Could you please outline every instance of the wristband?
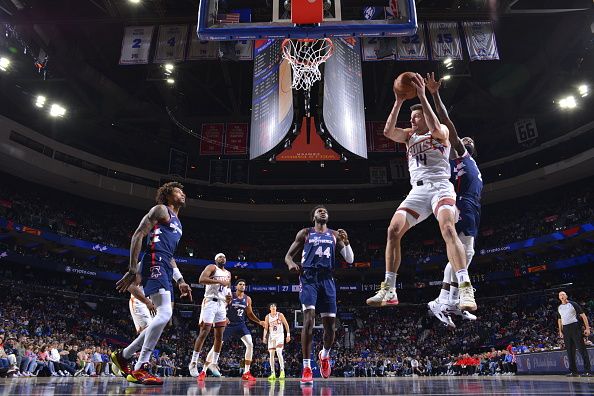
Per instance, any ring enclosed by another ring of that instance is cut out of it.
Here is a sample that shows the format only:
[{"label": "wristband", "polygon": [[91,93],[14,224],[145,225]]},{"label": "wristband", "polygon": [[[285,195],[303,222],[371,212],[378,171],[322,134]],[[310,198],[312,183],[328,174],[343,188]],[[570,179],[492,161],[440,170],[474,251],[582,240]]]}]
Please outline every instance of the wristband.
[{"label": "wristband", "polygon": [[175,267],[177,268],[173,268],[173,273],[172,275],[174,280],[177,282],[181,279],[183,278],[183,277],[179,269],[179,268]]}]

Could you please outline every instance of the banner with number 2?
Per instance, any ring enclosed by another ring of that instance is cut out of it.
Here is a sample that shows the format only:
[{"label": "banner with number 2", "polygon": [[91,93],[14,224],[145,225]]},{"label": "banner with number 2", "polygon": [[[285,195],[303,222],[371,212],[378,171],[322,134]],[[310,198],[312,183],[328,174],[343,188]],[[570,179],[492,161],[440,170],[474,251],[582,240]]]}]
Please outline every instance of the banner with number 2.
[{"label": "banner with number 2", "polygon": [[125,29],[124,38],[123,36],[122,45],[120,61],[120,65],[147,64],[148,62],[154,26],[130,26]]}]

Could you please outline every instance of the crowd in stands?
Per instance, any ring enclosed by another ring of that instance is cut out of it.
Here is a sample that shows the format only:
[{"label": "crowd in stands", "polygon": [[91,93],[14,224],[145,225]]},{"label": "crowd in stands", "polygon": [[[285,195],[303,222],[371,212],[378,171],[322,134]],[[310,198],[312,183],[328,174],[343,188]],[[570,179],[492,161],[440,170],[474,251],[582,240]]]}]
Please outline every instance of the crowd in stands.
[{"label": "crowd in stands", "polygon": [[[480,302],[479,320],[475,322],[456,320],[458,327],[453,331],[446,330],[435,318],[428,316],[424,306],[399,307],[392,310],[378,310],[344,302],[339,306],[337,339],[331,354],[335,376],[471,375],[502,375],[515,372],[515,354],[562,348],[562,341],[557,337],[556,318],[556,293],[502,297]],[[110,298],[109,304],[93,302],[87,296],[74,293],[67,297],[55,286],[40,288],[19,280],[1,285],[6,292],[0,311],[0,371],[15,376],[119,375],[108,359],[109,352],[124,345],[135,336],[126,300]],[[152,362],[154,371],[161,375],[188,375],[187,366],[196,332],[197,308],[189,318],[179,312],[193,307],[177,307],[172,323],[165,331]],[[239,339],[224,345],[219,364],[221,371],[228,376],[239,375],[245,348]],[[266,377],[270,371],[266,346],[261,340],[262,329],[251,327],[255,345],[252,375]],[[293,329],[293,341],[285,346],[285,370],[288,376],[299,376],[301,367],[299,329]],[[588,289],[570,292],[571,297],[584,306],[589,313],[594,312],[594,299]],[[292,321],[295,304],[278,307]],[[266,308],[255,307],[255,314],[262,318],[267,312]],[[313,344],[319,346],[322,330],[316,330]],[[213,340],[209,337],[203,352],[203,358]],[[256,301],[264,300],[261,295],[253,295]]]},{"label": "crowd in stands", "polygon": [[[21,224],[84,240],[125,248],[129,246],[131,235],[148,208],[131,209],[88,200],[59,191],[55,191],[5,175],[8,182],[0,185],[0,217]],[[552,190],[543,195],[525,197],[484,207],[482,212],[481,233],[477,239],[476,251],[484,247],[498,247],[507,243],[568,228],[594,219],[594,199],[588,181]],[[310,224],[306,216],[301,223],[267,223],[217,222],[187,218],[181,214],[185,232],[178,250],[179,255],[193,255],[200,258],[210,258],[224,248],[230,258],[241,257],[251,261],[268,261],[282,264],[284,255],[297,230]],[[357,247],[357,260],[364,261],[383,258],[386,228],[389,220],[353,223],[341,222],[340,227],[348,230],[352,244]],[[421,261],[432,255],[445,254],[445,247],[441,240],[436,222],[430,221],[417,226],[414,232],[405,237],[408,257]],[[92,206],[92,216],[89,210]]]}]

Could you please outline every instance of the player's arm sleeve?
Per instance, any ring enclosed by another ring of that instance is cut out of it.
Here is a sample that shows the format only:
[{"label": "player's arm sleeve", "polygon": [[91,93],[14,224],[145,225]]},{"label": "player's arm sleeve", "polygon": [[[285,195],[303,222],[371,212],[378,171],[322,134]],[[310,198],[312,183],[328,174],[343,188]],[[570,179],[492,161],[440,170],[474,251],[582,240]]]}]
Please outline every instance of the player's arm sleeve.
[{"label": "player's arm sleeve", "polygon": [[352,264],[354,260],[354,253],[350,244],[346,245],[341,249],[341,254],[344,258],[347,263]]}]

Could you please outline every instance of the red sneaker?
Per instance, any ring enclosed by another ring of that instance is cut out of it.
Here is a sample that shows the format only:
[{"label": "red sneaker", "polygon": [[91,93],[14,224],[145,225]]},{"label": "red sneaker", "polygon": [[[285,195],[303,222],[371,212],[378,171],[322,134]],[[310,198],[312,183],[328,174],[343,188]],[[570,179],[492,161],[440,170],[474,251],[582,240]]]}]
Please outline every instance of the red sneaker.
[{"label": "red sneaker", "polygon": [[301,383],[306,384],[313,384],[313,376],[312,371],[310,367],[307,367],[303,368]]},{"label": "red sneaker", "polygon": [[197,381],[200,382],[204,382],[206,377],[206,373],[205,371],[201,371],[197,378]]},{"label": "red sneaker", "polygon": [[318,355],[319,359],[320,374],[321,374],[323,378],[329,378],[331,374],[331,370],[330,359],[329,355],[327,358],[322,358],[322,351],[320,351]]},{"label": "red sneaker", "polygon": [[144,363],[139,370],[132,371],[130,375],[136,381],[129,381],[134,382],[144,385],[163,385],[163,380],[160,378],[153,375],[148,371],[149,367],[148,363]]},{"label": "red sneaker", "polygon": [[249,381],[256,381],[256,378],[252,376],[250,372],[248,371],[242,375],[242,380]]},{"label": "red sneaker", "polygon": [[112,352],[110,356],[110,359],[113,364],[118,368],[124,377],[125,377],[130,374],[132,370],[130,369],[129,364],[129,360],[124,358],[121,350],[117,352]]}]

